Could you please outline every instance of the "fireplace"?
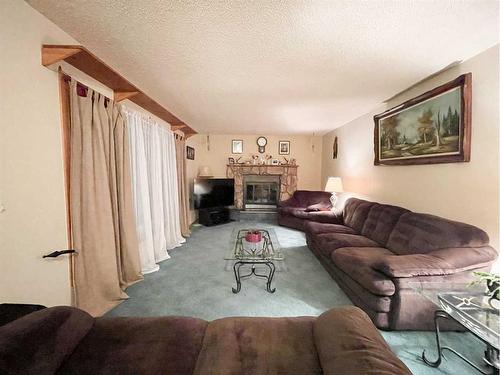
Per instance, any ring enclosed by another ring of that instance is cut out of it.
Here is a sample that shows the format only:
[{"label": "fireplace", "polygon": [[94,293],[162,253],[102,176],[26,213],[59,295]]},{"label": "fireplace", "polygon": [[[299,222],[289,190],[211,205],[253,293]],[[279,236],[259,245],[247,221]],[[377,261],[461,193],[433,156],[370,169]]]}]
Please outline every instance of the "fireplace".
[{"label": "fireplace", "polygon": [[252,175],[245,175],[243,181],[244,209],[275,209],[279,201],[280,193],[280,176]]},{"label": "fireplace", "polygon": [[[293,194],[297,188],[297,173],[298,165],[292,165],[283,164],[277,165],[262,165],[240,164],[232,163],[234,164],[228,164],[226,173],[228,178],[234,178],[234,190],[235,188],[234,201],[235,207],[240,210],[245,208],[244,196],[246,190],[244,187],[244,178],[260,176],[268,178],[270,177],[274,177],[278,184],[277,193],[278,191],[278,197],[277,202],[289,199]],[[269,209],[269,206],[264,207]]]}]

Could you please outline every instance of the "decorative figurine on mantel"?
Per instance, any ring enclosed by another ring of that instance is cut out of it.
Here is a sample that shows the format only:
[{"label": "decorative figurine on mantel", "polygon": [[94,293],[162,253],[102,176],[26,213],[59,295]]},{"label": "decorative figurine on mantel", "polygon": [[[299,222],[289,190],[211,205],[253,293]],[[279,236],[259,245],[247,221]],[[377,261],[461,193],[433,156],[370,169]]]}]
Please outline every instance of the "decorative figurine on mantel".
[{"label": "decorative figurine on mantel", "polygon": [[254,165],[258,165],[259,163],[259,159],[260,159],[259,155],[254,155],[256,154],[252,155],[252,162]]},{"label": "decorative figurine on mantel", "polygon": [[266,154],[265,159],[265,164],[270,165],[271,165],[272,157],[273,159],[272,155],[270,155]]}]

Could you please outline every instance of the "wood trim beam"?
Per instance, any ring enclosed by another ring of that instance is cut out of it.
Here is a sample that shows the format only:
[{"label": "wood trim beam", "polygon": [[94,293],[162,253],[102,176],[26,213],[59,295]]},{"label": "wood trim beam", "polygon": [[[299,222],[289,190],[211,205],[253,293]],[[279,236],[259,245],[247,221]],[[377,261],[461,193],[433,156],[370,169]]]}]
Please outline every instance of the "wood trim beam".
[{"label": "wood trim beam", "polygon": [[129,99],[135,95],[136,95],[140,92],[136,91],[132,91],[130,92],[124,91],[114,91],[114,99],[116,102],[120,102],[124,100]]},{"label": "wood trim beam", "polygon": [[176,124],[171,126],[171,130],[175,131],[178,130],[182,131],[183,129],[187,127],[187,125],[183,124]]},{"label": "wood trim beam", "polygon": [[196,134],[195,130],[178,118],[167,109],[155,101],[109,66],[82,46],[76,45],[42,45],[42,65],[48,66],[61,61],[64,61],[113,90],[114,94],[114,99],[119,102],[128,99],[154,115],[169,123],[171,125],[184,125],[183,132],[188,133]]},{"label": "wood trim beam", "polygon": [[81,52],[81,48],[78,46],[56,46],[42,45],[42,65],[46,67],[53,64],[64,60],[72,56]]},{"label": "wood trim beam", "polygon": [[193,133],[191,128],[185,124],[178,124],[174,125],[171,125],[171,130],[174,131],[180,131],[184,133],[185,138],[188,138],[197,133]]}]

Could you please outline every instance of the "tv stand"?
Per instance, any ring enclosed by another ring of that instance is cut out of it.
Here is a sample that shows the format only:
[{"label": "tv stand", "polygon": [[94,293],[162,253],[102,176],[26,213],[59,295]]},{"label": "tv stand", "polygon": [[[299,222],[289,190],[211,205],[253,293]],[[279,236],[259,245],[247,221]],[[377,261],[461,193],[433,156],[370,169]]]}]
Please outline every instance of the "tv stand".
[{"label": "tv stand", "polygon": [[212,226],[229,222],[230,220],[230,210],[226,207],[212,207],[214,208],[199,209],[199,215],[198,220],[199,224],[206,226]]}]

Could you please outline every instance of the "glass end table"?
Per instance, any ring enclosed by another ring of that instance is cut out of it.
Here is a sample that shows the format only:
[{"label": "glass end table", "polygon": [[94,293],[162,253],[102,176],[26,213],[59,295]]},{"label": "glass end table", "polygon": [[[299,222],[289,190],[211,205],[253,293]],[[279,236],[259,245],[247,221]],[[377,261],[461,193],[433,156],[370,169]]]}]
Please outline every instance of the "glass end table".
[{"label": "glass end table", "polygon": [[[438,357],[436,361],[432,361],[427,358],[424,350],[422,354],[422,359],[428,366],[437,367],[441,364],[443,351],[450,351],[473,367],[481,373],[486,375],[491,374],[498,375],[500,367],[500,319],[499,310],[500,304],[498,300],[493,300],[487,295],[485,286],[479,285],[472,286],[468,283],[416,283],[410,283],[410,287],[418,293],[434,303],[437,307],[434,317]],[[475,363],[451,347],[441,345],[440,338],[440,329],[439,325],[440,319],[450,319],[458,323],[486,344],[484,361],[491,368],[491,372],[485,372]]]},{"label": "glass end table", "polygon": [[[239,293],[241,289],[241,280],[253,276],[266,279],[266,290],[270,293],[274,293],[277,289],[272,287],[272,282],[277,267],[274,262],[279,263],[279,267],[282,271],[285,267],[284,262],[284,257],[281,251],[279,241],[273,228],[237,228],[233,230],[231,237],[229,252],[225,257],[227,269],[229,261],[232,266],[236,281],[236,288],[232,288],[233,293]],[[246,234],[258,232],[262,235],[260,241],[256,242],[250,242],[246,240]],[[245,265],[250,265],[250,273],[241,275],[240,269]],[[265,266],[268,273],[259,273],[257,266]]]}]

